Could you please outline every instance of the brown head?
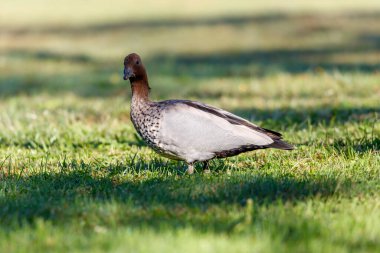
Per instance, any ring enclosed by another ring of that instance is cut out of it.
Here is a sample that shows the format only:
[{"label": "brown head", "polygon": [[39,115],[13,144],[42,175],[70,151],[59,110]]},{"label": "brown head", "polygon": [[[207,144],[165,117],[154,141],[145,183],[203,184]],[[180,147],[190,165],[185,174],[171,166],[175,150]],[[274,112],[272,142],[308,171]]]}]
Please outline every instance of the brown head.
[{"label": "brown head", "polygon": [[129,80],[131,84],[132,88],[132,93],[137,96],[147,98],[149,93],[150,87],[149,87],[147,75],[146,70],[143,64],[139,55],[135,53],[130,53],[132,54],[127,55],[124,60],[124,75],[123,79],[125,80]]},{"label": "brown head", "polygon": [[131,82],[136,81],[143,80],[147,78],[147,76],[145,68],[142,63],[141,59],[139,55],[135,53],[130,53],[132,54],[127,55],[124,60],[124,80],[128,80],[128,78]]}]

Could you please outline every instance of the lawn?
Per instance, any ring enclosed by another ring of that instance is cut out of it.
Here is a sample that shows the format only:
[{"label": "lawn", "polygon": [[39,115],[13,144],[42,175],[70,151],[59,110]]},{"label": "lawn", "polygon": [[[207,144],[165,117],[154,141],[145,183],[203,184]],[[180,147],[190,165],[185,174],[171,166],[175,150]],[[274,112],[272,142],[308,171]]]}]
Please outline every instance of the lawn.
[{"label": "lawn", "polygon": [[[132,2],[113,0],[108,5],[100,1],[68,1],[48,5],[46,0],[3,0],[0,8],[0,252],[380,252],[380,1],[308,1],[292,0],[285,6],[271,0],[263,2],[242,1],[239,5],[229,1],[196,1],[183,7],[179,1],[170,0],[162,4],[142,2],[147,8],[143,9]],[[130,52],[139,52],[148,70],[153,100],[176,98],[197,100],[226,109],[267,128],[282,132],[285,139],[297,146],[295,151],[263,150],[211,162],[211,174],[202,174],[200,165],[196,174],[189,176],[184,173],[184,164],[162,158],[147,147],[135,131],[129,118],[130,86],[122,78],[123,57]]]}]

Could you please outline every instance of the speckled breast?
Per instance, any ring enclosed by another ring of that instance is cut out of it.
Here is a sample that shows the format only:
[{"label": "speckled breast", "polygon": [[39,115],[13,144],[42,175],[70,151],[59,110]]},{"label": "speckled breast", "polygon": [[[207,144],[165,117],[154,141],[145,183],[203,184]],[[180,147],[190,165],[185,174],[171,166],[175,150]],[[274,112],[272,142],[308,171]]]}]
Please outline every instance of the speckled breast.
[{"label": "speckled breast", "polygon": [[131,108],[131,119],[135,128],[139,134],[147,144],[150,147],[158,153],[162,155],[167,156],[166,152],[160,146],[160,140],[158,139],[158,135],[160,127],[160,118],[162,114],[162,109],[159,104],[149,103],[132,103]]}]

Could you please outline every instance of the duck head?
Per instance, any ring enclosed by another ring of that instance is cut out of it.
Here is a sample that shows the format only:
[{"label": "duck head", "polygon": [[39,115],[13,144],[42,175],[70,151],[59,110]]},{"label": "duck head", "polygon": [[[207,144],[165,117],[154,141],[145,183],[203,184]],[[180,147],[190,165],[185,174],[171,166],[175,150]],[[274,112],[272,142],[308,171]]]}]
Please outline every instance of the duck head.
[{"label": "duck head", "polygon": [[132,54],[127,55],[124,60],[124,75],[123,79],[128,81],[128,78],[131,82],[142,80],[142,81],[147,78],[145,67],[143,65],[141,59],[139,55],[135,53],[130,53]]}]

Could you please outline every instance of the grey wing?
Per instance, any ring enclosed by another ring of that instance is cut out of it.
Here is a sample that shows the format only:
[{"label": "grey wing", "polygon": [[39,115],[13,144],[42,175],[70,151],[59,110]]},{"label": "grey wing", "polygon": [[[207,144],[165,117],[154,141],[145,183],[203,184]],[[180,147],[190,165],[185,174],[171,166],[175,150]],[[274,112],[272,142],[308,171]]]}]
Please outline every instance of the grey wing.
[{"label": "grey wing", "polygon": [[285,150],[292,150],[295,148],[289,144],[282,140],[282,136],[281,133],[268,129],[260,127],[246,120],[227,111],[208,105],[197,102],[186,100],[181,101],[188,105],[214,114],[218,116],[223,118],[228,121],[232,124],[243,125],[255,131],[263,133],[271,138],[274,142],[270,144],[265,146],[257,147],[258,148],[275,148]]},{"label": "grey wing", "polygon": [[[178,101],[167,108],[162,116],[160,131],[161,139],[165,148],[176,154],[186,160],[200,161],[210,159],[218,153],[236,149],[245,146],[257,146],[264,147],[273,144],[274,140],[268,135],[251,127],[248,127],[249,122],[232,114],[217,108],[210,107],[206,107],[202,104],[194,102],[195,106],[187,104],[192,101]],[[244,124],[238,123],[243,120]],[[258,127],[252,124],[253,127]]]},{"label": "grey wing", "polygon": [[280,133],[264,128],[258,126],[252,123],[247,120],[222,109],[201,103],[193,101],[186,100],[182,100],[182,103],[184,103],[195,108],[214,114],[217,116],[221,117],[228,121],[232,124],[238,124],[243,125],[256,131],[264,133],[271,137],[271,138],[275,140],[279,140],[283,137]]}]

